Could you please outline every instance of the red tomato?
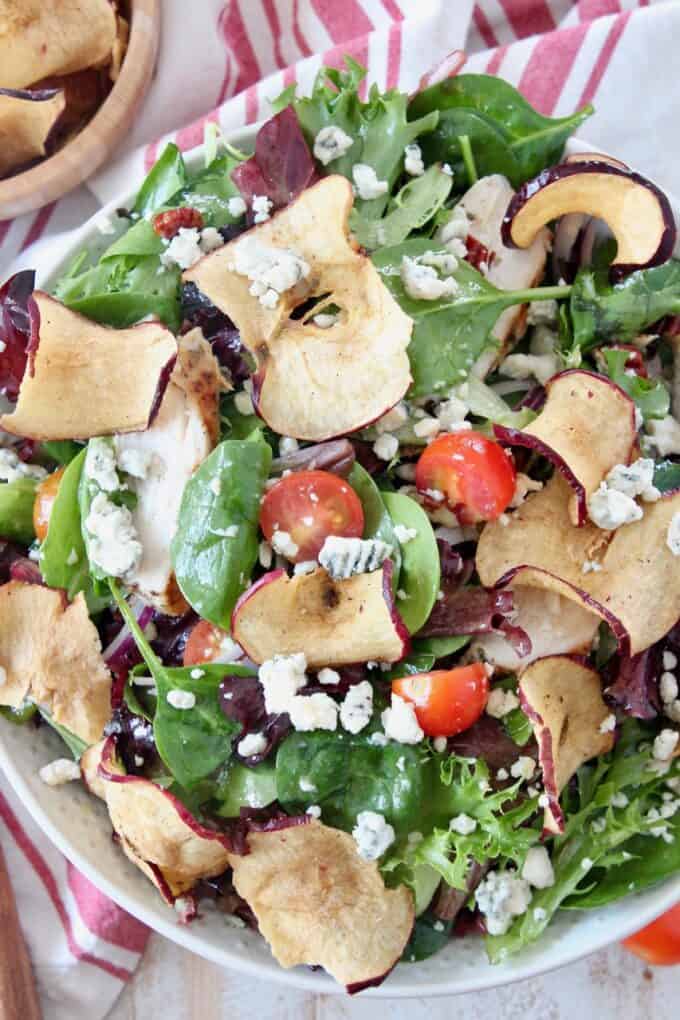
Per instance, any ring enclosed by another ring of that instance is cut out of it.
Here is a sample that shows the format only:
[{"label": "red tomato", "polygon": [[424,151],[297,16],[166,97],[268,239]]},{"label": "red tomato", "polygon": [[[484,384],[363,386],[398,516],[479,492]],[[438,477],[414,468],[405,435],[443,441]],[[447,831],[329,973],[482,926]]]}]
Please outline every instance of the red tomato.
[{"label": "red tomato", "polygon": [[49,475],[37,486],[33,510],[33,523],[37,539],[41,542],[45,540],[48,530],[49,522],[61,479],[66,469],[62,467]]},{"label": "red tomato", "polygon": [[262,502],[260,517],[260,526],[267,539],[271,540],[275,531],[287,532],[298,547],[298,551],[293,560],[299,562],[316,559],[327,537],[332,535],[343,537],[361,537],[364,529],[364,517],[362,505],[355,491],[341,478],[329,472],[318,470],[296,472],[282,478],[266,494]]},{"label": "red tomato", "polygon": [[656,920],[635,934],[624,940],[623,946],[649,963],[656,965],[668,965],[680,963],[680,904],[677,904]]},{"label": "red tomato", "polygon": [[471,523],[481,520],[493,520],[499,517],[507,507],[514,495],[516,474],[512,460],[498,443],[475,431],[461,431],[437,437],[424,451],[416,464],[416,484],[418,491],[426,495],[435,490],[442,493],[448,507],[456,512],[462,523]]},{"label": "red tomato", "polygon": [[193,627],[186,644],[183,656],[183,666],[190,666],[201,663],[210,662],[219,657],[221,650],[221,642],[228,635],[218,627],[205,620],[201,620]]},{"label": "red tomato", "polygon": [[452,736],[469,728],[480,716],[484,710],[488,698],[489,686],[487,672],[482,662],[466,666],[411,675],[392,681],[392,692],[413,704],[418,721],[427,736]]}]

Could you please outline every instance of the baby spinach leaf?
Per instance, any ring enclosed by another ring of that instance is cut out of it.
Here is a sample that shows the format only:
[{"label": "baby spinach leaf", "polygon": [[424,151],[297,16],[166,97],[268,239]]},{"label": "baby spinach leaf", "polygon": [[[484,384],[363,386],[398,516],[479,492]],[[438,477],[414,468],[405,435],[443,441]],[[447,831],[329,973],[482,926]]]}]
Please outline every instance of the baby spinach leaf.
[{"label": "baby spinach leaf", "polygon": [[393,522],[384,502],[383,496],[370,475],[355,461],[347,480],[357,494],[361,502],[364,513],[364,531],[362,537],[366,539],[373,538],[378,539],[390,545],[393,551],[390,557],[394,565],[393,578],[393,587],[395,591],[398,585],[402,559],[401,554],[401,548],[395,534]]},{"label": "baby spinach leaf", "polygon": [[521,184],[521,171],[517,160],[511,148],[505,132],[490,119],[471,109],[442,109],[438,125],[434,132],[423,139],[422,146],[425,161],[441,160],[450,163],[459,191],[462,180],[470,183],[465,156],[463,139],[467,138],[467,144],[472,152],[477,173],[481,176],[499,173],[507,177],[514,186]]},{"label": "baby spinach leaf", "polygon": [[411,935],[402,955],[402,961],[407,962],[419,962],[436,954],[449,942],[451,935],[452,922],[442,922],[435,914],[428,913],[416,918]]},{"label": "baby spinach leaf", "polygon": [[440,560],[437,544],[431,524],[423,509],[411,498],[402,494],[384,492],[382,498],[393,523],[415,530],[417,535],[400,546],[402,559],[397,596],[397,607],[399,614],[410,633],[416,633],[428,619],[437,597],[440,583]]},{"label": "baby spinach leaf", "polygon": [[172,562],[179,586],[187,600],[200,616],[225,629],[229,629],[231,613],[240,594],[247,587],[258,552],[258,526],[260,503],[272,458],[271,449],[258,433],[254,439],[224,441],[203,462],[186,485],[181,504],[177,531],[171,547]]},{"label": "baby spinach leaf", "polygon": [[668,391],[661,381],[643,377],[636,374],[628,374],[626,370],[626,364],[629,358],[629,352],[615,348],[605,349],[601,350],[606,362],[608,376],[629,395],[641,412],[645,421],[658,418],[663,418],[669,413],[670,405],[670,396]]},{"label": "baby spinach leaf", "polygon": [[82,755],[89,745],[70,730],[56,722],[50,712],[44,708],[39,708],[40,715],[49,725],[53,729],[57,732],[70,751],[75,761],[79,761]]},{"label": "baby spinach leaf", "polygon": [[[480,74],[463,74],[448,79],[421,92],[412,101],[409,110],[414,116],[421,116],[434,108],[442,111],[442,121],[445,111],[465,109],[476,112],[505,135],[510,149],[518,165],[520,177],[514,184],[534,176],[546,167],[559,161],[568,137],[594,112],[590,105],[568,117],[554,118],[543,116],[531,106],[513,86],[498,77]],[[480,156],[471,137],[476,159]],[[505,172],[498,167],[489,172]]]},{"label": "baby spinach leaf", "polygon": [[434,300],[418,300],[408,296],[401,279],[400,272],[404,256],[415,258],[432,249],[432,244],[424,239],[414,239],[397,246],[381,249],[371,256],[386,285],[404,310],[415,322],[408,350],[413,378],[410,394],[414,397],[435,394],[463,381],[468,375],[473,364],[485,349],[496,344],[490,332],[504,308],[529,301],[563,297],[570,293],[569,287],[554,287],[536,288],[520,291],[501,291],[488,282],[486,278],[465,261],[460,261],[453,275],[459,286],[457,294]]},{"label": "baby spinach leaf", "polygon": [[[156,747],[165,765],[181,786],[189,788],[210,775],[229,759],[234,738],[241,730],[240,724],[228,718],[221,710],[219,698],[219,686],[226,675],[253,676],[253,670],[237,665],[205,664],[198,667],[160,669],[155,677],[158,694],[153,724]],[[195,696],[195,705],[189,710],[174,708],[167,699],[170,691],[182,691]]]},{"label": "baby spinach leaf", "polygon": [[0,484],[0,535],[5,539],[19,542],[26,545],[30,544],[35,536],[33,521],[33,509],[37,484],[36,479],[26,478],[19,478],[12,482]]},{"label": "baby spinach leaf", "polygon": [[533,734],[533,730],[530,721],[521,708],[516,708],[509,713],[504,717],[503,722],[506,731],[510,737],[518,746],[523,747],[528,743]]},{"label": "baby spinach leaf", "polygon": [[169,143],[148,174],[138,193],[132,210],[142,216],[153,212],[165,204],[187,184],[187,172],[183,157],[180,151],[174,143]]},{"label": "baby spinach leaf", "polygon": [[95,595],[82,531],[79,498],[79,488],[87,449],[82,447],[77,457],[69,463],[61,479],[50,517],[47,535],[41,547],[41,572],[46,583],[51,587],[64,589],[71,601],[80,590],[84,592],[90,612],[98,612],[110,602],[108,596]]},{"label": "baby spinach leaf", "polygon": [[370,250],[380,247],[401,244],[411,232],[425,225],[443,205],[451,190],[453,182],[452,176],[443,172],[438,164],[430,167],[423,175],[414,178],[402,187],[393,200],[385,216],[381,219],[366,218],[354,207],[350,214],[350,226],[359,244]]},{"label": "baby spinach leaf", "polygon": [[237,762],[232,761],[225,776],[221,779],[213,798],[219,805],[215,813],[223,818],[239,817],[240,807],[264,807],[277,799],[276,772],[273,762],[266,760],[253,768],[244,766]]},{"label": "baby spinach leaf", "polygon": [[145,219],[140,219],[131,226],[115,241],[111,244],[101,256],[100,261],[102,262],[123,256],[143,257],[160,255],[165,250],[161,237],[154,230],[150,222]]},{"label": "baby spinach leaf", "polygon": [[63,440],[61,441],[48,441],[41,443],[41,451],[47,456],[61,465],[67,465],[80,453],[83,448],[82,444],[69,440]]},{"label": "baby spinach leaf", "polygon": [[440,659],[455,653],[465,647],[471,640],[471,636],[451,636],[449,637],[435,637],[414,639],[413,644],[414,651],[422,653],[431,653],[436,660]]},{"label": "baby spinach leaf", "polygon": [[404,150],[407,145],[436,126],[439,114],[434,108],[418,119],[407,120],[408,95],[392,89],[382,94],[374,83],[365,102],[360,99],[358,89],[367,71],[350,57],[345,56],[346,71],[323,66],[318,74],[310,97],[295,98],[294,90],[287,90],[272,104],[276,113],[292,102],[307,141],[313,146],[316,135],[324,126],[335,125],[355,140],[345,154],[320,169],[327,174],[341,174],[352,180],[352,167],[358,163],[368,164],[375,170],[378,180],[386,180],[389,188],[385,194],[370,200],[356,199],[355,206],[366,219],[381,217],[388,203],[390,192],[403,168]]},{"label": "baby spinach leaf", "polygon": [[417,651],[394,665],[389,671],[384,674],[384,678],[389,682],[404,677],[430,671],[434,665],[435,657],[431,652]]},{"label": "baby spinach leaf", "polygon": [[570,303],[574,347],[584,351],[608,341],[626,342],[632,339],[650,325],[664,316],[680,312],[680,260],[673,259],[655,268],[637,270],[620,282],[611,285],[605,270],[580,269],[572,288]]}]

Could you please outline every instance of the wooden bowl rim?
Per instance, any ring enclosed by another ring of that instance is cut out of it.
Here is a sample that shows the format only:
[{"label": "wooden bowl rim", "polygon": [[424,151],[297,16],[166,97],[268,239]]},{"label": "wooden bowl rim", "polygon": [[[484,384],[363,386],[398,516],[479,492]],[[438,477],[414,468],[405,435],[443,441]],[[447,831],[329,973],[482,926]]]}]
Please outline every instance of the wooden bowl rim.
[{"label": "wooden bowl rim", "polygon": [[102,164],[129,127],[129,118],[146,94],[155,68],[160,38],[160,0],[130,0],[131,20],[128,46],[119,74],[110,92],[94,116],[74,138],[52,155],[28,170],[0,182],[0,218],[8,219],[34,210],[56,200],[87,180]]}]

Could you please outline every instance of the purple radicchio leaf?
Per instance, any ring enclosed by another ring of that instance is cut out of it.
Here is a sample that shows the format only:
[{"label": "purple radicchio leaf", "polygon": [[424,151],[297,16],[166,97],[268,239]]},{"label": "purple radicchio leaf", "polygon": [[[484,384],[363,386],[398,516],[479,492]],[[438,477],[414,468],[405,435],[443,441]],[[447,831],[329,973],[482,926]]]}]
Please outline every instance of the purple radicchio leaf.
[{"label": "purple radicchio leaf", "polygon": [[[316,174],[313,158],[302,132],[297,116],[292,107],[287,107],[264,124],[257,134],[254,156],[242,163],[232,172],[231,177],[250,207],[254,196],[265,196],[272,202],[274,210],[283,208],[315,180]],[[252,220],[252,210],[249,214]]]},{"label": "purple radicchio leaf", "polygon": [[680,623],[678,623],[656,644],[633,656],[617,656],[608,665],[607,672],[611,681],[605,692],[605,700],[613,707],[617,708],[625,714],[643,720],[655,719],[661,710],[661,702],[658,681],[663,669],[663,655],[665,651],[672,652],[680,661]]},{"label": "purple radicchio leaf", "polygon": [[213,304],[198,288],[194,282],[184,283],[182,290],[182,304],[183,332],[196,327],[201,328],[204,336],[211,344],[213,352],[219,364],[228,374],[234,386],[239,386],[251,375],[250,368],[244,354],[239,331],[230,319]]},{"label": "purple radicchio leaf", "polygon": [[308,814],[296,815],[287,815],[277,800],[263,808],[241,807],[239,818],[227,822],[227,829],[232,845],[234,854],[243,855],[249,853],[247,838],[250,832],[263,832],[278,831],[290,827],[309,823],[311,819]]},{"label": "purple radicchio leaf", "polygon": [[446,582],[443,586],[443,598],[436,602],[428,620],[419,633],[418,637],[440,637],[452,635],[473,635],[500,631],[512,645],[518,656],[523,657],[531,652],[531,642],[525,632],[511,622],[514,606],[513,593],[507,590],[494,590],[469,586],[453,586]]},{"label": "purple radicchio leaf", "polygon": [[0,358],[0,391],[13,401],[17,399],[20,387],[26,368],[30,348],[35,348],[37,336],[36,324],[29,311],[29,302],[35,286],[35,273],[31,270],[24,270],[10,277],[0,289],[0,340],[4,345]]},{"label": "purple radicchio leaf", "polygon": [[265,759],[289,732],[291,727],[289,716],[285,713],[275,714],[267,714],[262,686],[256,676],[233,676],[227,675],[219,686],[219,698],[220,708],[226,717],[240,724],[242,728],[235,745],[248,734],[262,733],[266,741],[265,748],[259,753],[241,757],[236,750],[234,755],[248,767],[254,767]]},{"label": "purple radicchio leaf", "polygon": [[128,775],[142,775],[145,768],[157,761],[157,756],[152,723],[140,716],[133,714],[123,702],[114,709],[110,722],[105,727],[105,736],[114,736],[116,740],[116,753],[122,761]]},{"label": "purple radicchio leaf", "polygon": [[537,748],[533,739],[524,747],[520,749],[507,733],[505,727],[496,719],[488,715],[482,715],[471,727],[447,740],[447,751],[463,757],[480,758],[484,760],[491,771],[495,773],[500,768],[508,769],[517,759],[519,754],[537,757]]}]

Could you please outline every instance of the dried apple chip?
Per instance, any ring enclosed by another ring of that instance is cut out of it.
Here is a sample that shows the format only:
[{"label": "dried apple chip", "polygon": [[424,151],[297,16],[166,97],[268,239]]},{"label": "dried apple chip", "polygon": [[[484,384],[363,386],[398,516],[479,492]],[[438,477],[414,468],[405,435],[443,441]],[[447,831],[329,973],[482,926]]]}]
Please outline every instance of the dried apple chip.
[{"label": "dried apple chip", "polygon": [[148,427],[158,409],[177,355],[177,343],[172,333],[158,322],[147,322],[125,329],[114,329],[100,325],[74,312],[44,292],[35,291],[29,302],[32,357],[22,380],[17,404],[13,411],[0,417],[0,427],[11,433],[41,440],[82,439],[108,434],[143,430]]},{"label": "dried apple chip", "polygon": [[408,652],[409,635],[395,607],[391,584],[391,565],[388,560],[380,570],[336,581],[323,569],[289,578],[284,570],[273,571],[263,576],[242,595],[235,607],[232,619],[232,635],[254,662],[261,663],[276,656],[303,652],[310,667],[342,665],[373,660],[396,663]]},{"label": "dried apple chip", "polygon": [[[275,431],[285,435],[317,441],[352,432],[378,418],[403,396],[411,381],[407,349],[413,325],[387,289],[369,258],[357,251],[349,239],[347,220],[352,203],[352,189],[346,178],[334,175],[303,191],[298,198],[266,222],[206,256],[184,274],[184,280],[192,282],[239,327],[244,345],[257,359],[254,394],[258,412]],[[331,306],[339,308],[334,323],[324,329],[315,320],[315,316]],[[319,303],[300,319],[291,318],[296,307],[317,296]]]},{"label": "dried apple chip", "polygon": [[494,431],[500,442],[527,447],[546,456],[565,477],[574,491],[569,506],[571,521],[582,526],[588,519],[587,500],[611,469],[618,464],[630,464],[636,438],[635,405],[628,395],[610,380],[583,370],[570,370],[555,376],[547,385],[548,396],[542,411],[524,431],[495,425]]},{"label": "dried apple chip", "polygon": [[529,497],[521,507],[510,516],[506,526],[493,521],[485,526],[478,545],[476,563],[481,582],[486,587],[526,585],[553,591],[575,601],[598,615],[610,625],[624,653],[636,654],[653,644],[667,633],[680,616],[680,569],[666,541],[671,520],[680,509],[680,492],[663,494],[657,502],[645,504],[642,519],[612,532],[604,532],[590,522],[579,528],[571,522],[568,509],[571,492],[566,481],[556,472],[543,490]]},{"label": "dried apple chip", "polygon": [[65,107],[64,92],[56,89],[27,91],[0,89],[0,176],[4,176],[46,154],[46,148],[49,138]]},{"label": "dried apple chip", "polygon": [[264,833],[251,833],[248,838],[250,854],[231,858],[235,888],[255,913],[261,933],[267,940],[277,961],[286,969],[300,964],[319,965],[351,991],[380,983],[398,961],[409,938],[414,920],[413,894],[405,887],[386,889],[376,863],[361,859],[352,836],[314,821],[305,825]]},{"label": "dried apple chip", "polygon": [[610,710],[603,700],[599,674],[580,660],[571,656],[554,655],[536,661],[526,668],[520,679],[519,691],[522,707],[531,722],[539,749],[539,762],[542,768],[545,792],[549,802],[545,809],[544,827],[551,833],[564,832],[564,818],[558,796],[583,762],[612,750],[615,734],[604,724],[610,715]]},{"label": "dried apple chip", "polygon": [[52,0],[48,4],[42,0],[0,0],[0,87],[23,88],[52,75],[63,75],[105,63],[110,57],[118,33],[114,5],[107,0]]},{"label": "dried apple chip", "polygon": [[0,662],[5,674],[5,683],[0,686],[0,704],[18,709],[28,697],[51,713],[55,721],[90,745],[98,741],[111,714],[110,703],[111,678],[102,658],[98,632],[89,617],[84,597],[80,593],[70,605],[61,591],[18,581],[11,581],[0,588]]}]

